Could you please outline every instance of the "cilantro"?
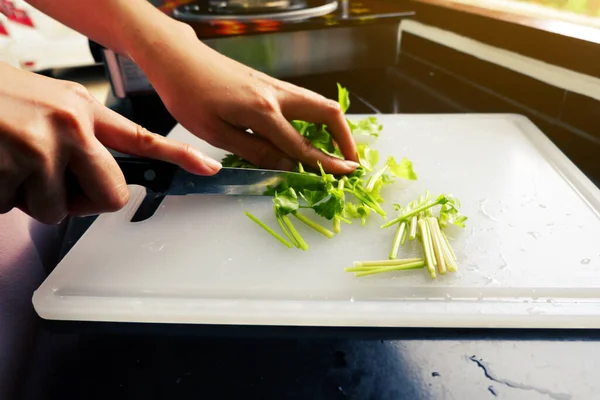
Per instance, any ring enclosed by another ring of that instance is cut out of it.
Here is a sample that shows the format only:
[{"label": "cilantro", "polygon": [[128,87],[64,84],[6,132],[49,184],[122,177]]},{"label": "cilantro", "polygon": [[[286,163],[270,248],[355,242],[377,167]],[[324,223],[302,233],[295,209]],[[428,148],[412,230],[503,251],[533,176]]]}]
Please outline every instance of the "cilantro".
[{"label": "cilantro", "polygon": [[351,130],[354,135],[378,137],[380,133],[383,128],[383,125],[378,123],[376,117],[367,117],[367,118],[360,120],[355,123],[351,121],[347,121]]},{"label": "cilantro", "polygon": [[346,113],[350,105],[349,95],[349,91],[338,83],[337,82],[338,94],[338,102],[340,105],[341,109],[343,113]]},{"label": "cilantro", "polygon": [[282,215],[286,215],[295,211],[298,209],[299,205],[297,194],[293,188],[289,188],[279,193],[275,193],[273,200],[274,205],[276,213]]},{"label": "cilantro", "polygon": [[393,157],[390,156],[385,164],[389,167],[390,172],[396,177],[403,178],[409,180],[417,180],[417,176],[413,169],[413,163],[404,157],[399,164],[395,161]]},{"label": "cilantro", "polygon": [[360,163],[362,167],[366,170],[370,172],[378,164],[379,160],[379,151],[369,148],[366,143],[358,143],[357,146],[357,151]]}]

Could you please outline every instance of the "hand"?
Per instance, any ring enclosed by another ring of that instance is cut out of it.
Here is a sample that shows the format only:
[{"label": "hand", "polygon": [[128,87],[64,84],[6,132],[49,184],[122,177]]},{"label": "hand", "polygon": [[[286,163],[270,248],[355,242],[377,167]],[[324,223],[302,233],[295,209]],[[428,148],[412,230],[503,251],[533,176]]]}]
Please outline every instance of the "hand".
[{"label": "hand", "polygon": [[[180,30],[167,47],[155,46],[148,50],[132,50],[135,61],[143,68],[171,114],[189,131],[216,147],[232,152],[258,166],[276,169],[292,169],[298,160],[315,168],[319,160],[326,171],[342,174],[352,172],[357,166],[356,147],[347,123],[338,103],[312,92],[268,76],[241,64],[214,51],[198,41],[193,31]],[[315,148],[298,133],[288,121],[296,119],[326,124],[334,138],[346,160],[341,160],[327,155]],[[248,129],[256,134],[248,134]]]},{"label": "hand", "polygon": [[[153,158],[175,163],[193,173],[202,174],[215,174],[221,166],[188,146],[151,133],[100,104],[92,98],[83,86],[44,77],[20,70],[0,63],[0,182],[0,214],[17,207],[41,222],[49,224],[59,222],[67,215],[90,215],[118,210],[128,202],[129,194],[122,172],[105,146],[124,153]],[[69,187],[67,176],[77,183]]]}]

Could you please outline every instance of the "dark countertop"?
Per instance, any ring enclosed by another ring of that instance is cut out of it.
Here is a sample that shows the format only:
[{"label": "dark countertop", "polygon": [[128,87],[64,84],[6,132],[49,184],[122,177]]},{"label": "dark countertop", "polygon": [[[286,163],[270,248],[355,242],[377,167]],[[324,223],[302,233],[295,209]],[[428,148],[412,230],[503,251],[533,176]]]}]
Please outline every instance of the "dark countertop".
[{"label": "dark countertop", "polygon": [[[188,327],[164,325],[88,324],[48,324],[40,322],[36,345],[22,381],[23,399],[187,399],[191,398],[326,399],[483,399],[487,398],[522,399],[591,399],[600,397],[600,380],[596,379],[600,360],[592,354],[600,349],[599,336],[597,331],[448,330],[418,329],[395,329],[360,331],[293,328]],[[336,80],[349,87],[352,93],[351,113],[395,113],[464,112],[463,108],[449,99],[438,96],[410,79],[388,71],[359,71],[354,73],[298,79],[294,81],[334,99]],[[174,123],[156,98],[148,96],[112,105],[116,109],[150,129],[165,134]],[[74,219],[69,222],[63,253],[81,236],[92,219]]]}]

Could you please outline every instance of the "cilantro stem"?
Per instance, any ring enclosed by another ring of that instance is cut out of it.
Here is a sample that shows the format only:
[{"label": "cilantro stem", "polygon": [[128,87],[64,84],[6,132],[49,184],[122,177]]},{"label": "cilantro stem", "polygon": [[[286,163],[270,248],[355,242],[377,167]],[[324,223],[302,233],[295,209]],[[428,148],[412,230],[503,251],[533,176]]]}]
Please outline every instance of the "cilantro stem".
[{"label": "cilantro stem", "polygon": [[288,215],[282,215],[281,218],[289,230],[291,234],[297,241],[300,248],[304,250],[308,250],[308,246],[307,244],[299,233],[294,226],[291,221],[287,216]]},{"label": "cilantro stem", "polygon": [[417,262],[400,265],[384,267],[376,269],[372,269],[367,271],[356,272],[355,275],[356,277],[360,277],[386,272],[411,270],[423,268],[425,267],[425,261],[419,261]]},{"label": "cilantro stem", "polygon": [[388,168],[390,166],[386,164],[386,165],[379,170],[370,177],[368,181],[367,186],[364,188],[369,192],[373,190],[375,183]]},{"label": "cilantro stem", "polygon": [[354,195],[360,201],[374,210],[375,212],[383,217],[387,214],[385,212],[376,201],[370,199],[370,195],[367,193],[360,193],[361,188],[357,186],[354,190],[345,189],[345,191],[350,193]]},{"label": "cilantro stem", "polygon": [[305,171],[302,163],[300,162],[298,162],[298,172],[300,173],[304,173]]},{"label": "cilantro stem", "polygon": [[440,239],[440,243],[442,251],[447,268],[448,272],[456,272],[457,268],[457,265],[453,257],[453,253],[451,248],[441,229],[438,224],[437,235]]},{"label": "cilantro stem", "polygon": [[406,222],[401,222],[400,224],[399,222],[395,235],[392,248],[390,252],[389,257],[391,259],[396,259],[400,245],[402,237],[405,235],[406,231]]},{"label": "cilantro stem", "polygon": [[[446,274],[447,270],[441,245],[441,237],[440,239],[436,230],[440,228],[437,219],[434,217],[427,217],[426,220],[428,222],[429,226],[428,226],[432,243],[433,250],[437,260],[437,264],[438,272],[442,275]],[[437,224],[437,229],[435,228]]]},{"label": "cilantro stem", "polygon": [[[334,217],[333,228],[335,233],[340,233],[341,229],[340,217],[341,216],[337,215]],[[344,189],[345,181],[346,180],[342,179],[338,181],[338,189],[341,193],[342,197],[342,204],[345,204],[345,194]]]},{"label": "cilantro stem", "polygon": [[403,215],[401,215],[386,223],[381,226],[381,228],[386,228],[391,226],[399,222],[407,219],[437,205],[441,202],[437,201],[436,201],[431,203],[423,205],[419,207],[414,209],[407,213]]},{"label": "cilantro stem", "polygon": [[417,232],[417,216],[413,216],[411,219],[410,232],[409,236],[409,240],[413,240],[416,238]]},{"label": "cilantro stem", "polygon": [[405,222],[401,223],[406,225],[406,230],[405,228],[402,236],[400,245],[403,247],[408,237],[408,229],[409,231],[408,224]]},{"label": "cilantro stem", "polygon": [[293,215],[300,221],[311,228],[325,236],[331,239],[334,235],[334,233],[330,231],[321,225],[313,221],[312,220],[296,211],[291,214]]},{"label": "cilantro stem", "polygon": [[275,238],[287,247],[289,248],[293,247],[292,244],[291,244],[278,234],[272,229],[265,224],[256,217],[248,212],[245,212],[246,217],[247,216],[253,221],[261,227]]},{"label": "cilantro stem", "polygon": [[440,231],[441,235],[444,240],[447,247],[454,261],[457,261],[457,258],[451,246],[447,237],[444,232],[440,229]]},{"label": "cilantro stem", "polygon": [[420,230],[422,240],[422,244],[425,256],[426,265],[431,278],[435,278],[436,274],[435,267],[433,263],[433,258],[431,246],[431,240],[429,236],[427,223],[421,219],[418,223]]},{"label": "cilantro stem", "polygon": [[389,266],[394,266],[417,262],[418,261],[424,261],[424,258],[409,258],[407,259],[380,260],[370,261],[358,261],[354,262],[354,267],[371,267],[376,266],[374,267]]},{"label": "cilantro stem", "polygon": [[333,229],[334,233],[340,233],[341,231],[341,223],[339,218],[338,217],[334,217],[333,224]]},{"label": "cilantro stem", "polygon": [[276,219],[282,230],[287,237],[292,243],[296,248],[300,248],[299,242],[297,240],[289,231],[287,227],[284,223],[281,215],[277,213],[276,214]]}]

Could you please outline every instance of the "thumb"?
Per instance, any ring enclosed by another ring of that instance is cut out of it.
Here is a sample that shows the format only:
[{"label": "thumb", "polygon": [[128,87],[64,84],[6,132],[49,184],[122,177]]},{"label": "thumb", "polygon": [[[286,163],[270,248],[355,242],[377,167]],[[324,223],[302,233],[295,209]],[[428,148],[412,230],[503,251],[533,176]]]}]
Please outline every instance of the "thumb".
[{"label": "thumb", "polygon": [[217,161],[204,155],[188,144],[173,140],[151,132],[97,102],[94,112],[95,122],[94,128],[96,138],[105,146],[125,154],[161,160],[175,164],[191,173],[202,175],[213,175],[221,169],[221,164]]}]

